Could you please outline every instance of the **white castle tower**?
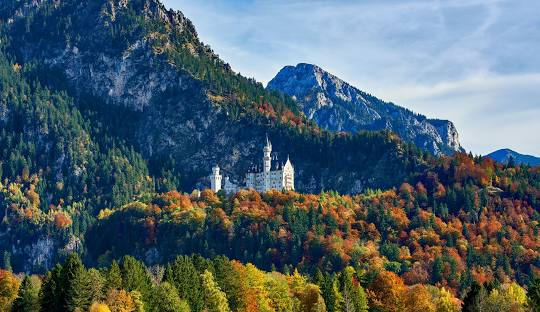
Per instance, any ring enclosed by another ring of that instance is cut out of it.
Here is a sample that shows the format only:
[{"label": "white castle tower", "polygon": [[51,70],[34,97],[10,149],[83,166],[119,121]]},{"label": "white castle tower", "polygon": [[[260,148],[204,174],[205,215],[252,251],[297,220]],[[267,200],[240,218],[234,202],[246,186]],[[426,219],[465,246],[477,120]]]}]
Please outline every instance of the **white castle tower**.
[{"label": "white castle tower", "polygon": [[220,169],[218,165],[217,165],[212,168],[212,174],[210,177],[211,183],[211,187],[212,191],[216,193],[220,191],[222,187],[222,177],[220,174]]},{"label": "white castle tower", "polygon": [[271,168],[271,157],[272,147],[271,143],[268,138],[268,136],[266,136],[266,145],[263,149],[264,157],[263,156],[264,172],[266,173],[270,172]]},{"label": "white castle tower", "polygon": [[282,177],[283,189],[287,191],[295,190],[294,189],[294,168],[289,158],[287,156],[287,160],[282,170]]}]

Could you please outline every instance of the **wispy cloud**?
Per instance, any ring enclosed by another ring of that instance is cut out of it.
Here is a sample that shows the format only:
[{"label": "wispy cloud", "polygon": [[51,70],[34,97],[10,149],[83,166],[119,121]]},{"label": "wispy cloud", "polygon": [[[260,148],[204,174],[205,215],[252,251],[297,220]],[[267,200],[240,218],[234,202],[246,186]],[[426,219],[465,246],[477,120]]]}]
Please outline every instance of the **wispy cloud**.
[{"label": "wispy cloud", "polygon": [[165,0],[166,5],[181,10],[194,21],[202,40],[209,44],[238,71],[264,82],[269,81],[282,66],[304,62],[317,64],[366,91],[432,117],[451,119],[457,124],[464,146],[476,153],[486,153],[500,147],[510,147],[522,152],[540,155],[540,47],[540,2],[521,0],[489,0],[417,1],[390,0],[384,1],[320,0]]}]

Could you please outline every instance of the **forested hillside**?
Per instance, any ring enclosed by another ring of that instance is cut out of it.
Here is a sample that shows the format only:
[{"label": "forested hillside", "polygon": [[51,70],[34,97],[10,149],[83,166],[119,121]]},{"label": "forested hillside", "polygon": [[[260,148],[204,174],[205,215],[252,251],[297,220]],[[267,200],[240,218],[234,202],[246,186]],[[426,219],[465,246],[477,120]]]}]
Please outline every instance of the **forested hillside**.
[{"label": "forested hillside", "polygon": [[[11,208],[4,224],[22,231],[6,232],[16,237],[40,230],[72,240],[66,246],[78,246],[87,264],[97,267],[105,267],[127,255],[132,255],[152,267],[173,261],[177,255],[197,253],[209,258],[224,255],[243,263],[251,263],[264,270],[292,274],[296,269],[319,286],[327,307],[332,295],[324,293],[325,281],[332,280],[336,274],[354,268],[359,282],[365,289],[370,307],[381,306],[382,311],[392,311],[393,304],[402,307],[418,293],[430,301],[436,286],[464,302],[477,295],[476,304],[515,304],[525,311],[525,289],[531,291],[539,266],[538,213],[540,194],[540,169],[526,166],[510,167],[485,159],[459,154],[454,157],[436,160],[421,176],[403,183],[399,188],[385,191],[375,190],[351,197],[333,192],[310,195],[294,193],[242,191],[230,197],[207,190],[189,195],[175,191],[141,194],[136,201],[111,209],[102,209],[86,229],[78,220],[78,213],[74,210],[55,208],[56,213],[48,225],[37,218],[41,213],[28,208],[30,202],[40,199],[29,190],[34,189],[32,181],[22,185],[19,195],[4,199],[4,204]],[[19,271],[28,265],[22,253],[5,256],[4,265]],[[16,186],[9,184],[2,193],[11,194]],[[396,301],[384,301],[388,292],[394,293]]]},{"label": "forested hillside", "polygon": [[[357,196],[342,196],[332,192],[313,195],[273,192],[262,194],[251,191],[242,191],[229,198],[218,196],[207,190],[199,197],[195,195],[188,196],[175,192],[146,196],[117,210],[103,210],[99,216],[100,220],[88,233],[88,252],[95,264],[107,263],[126,254],[137,255],[148,263],[169,261],[176,250],[189,254],[195,252],[210,257],[221,254],[246,262],[251,262],[266,270],[273,268],[283,271],[299,268],[304,272],[314,273],[319,268],[331,272],[344,269],[347,265],[360,266],[369,271],[384,269],[401,275],[408,284],[423,283],[439,284],[461,292],[465,291],[473,281],[503,283],[509,280],[515,280],[525,285],[538,273],[539,263],[538,212],[540,171],[529,167],[506,168],[487,160],[472,159],[464,154],[454,158],[444,159],[416,180],[403,183],[398,190],[373,191]],[[144,238],[131,242],[128,237]]]},{"label": "forested hillside", "polygon": [[276,150],[288,152],[297,166],[297,190],[317,193],[323,188],[357,193],[368,187],[389,187],[425,168],[430,157],[389,132],[346,135],[322,131],[299,114],[294,101],[267,91],[259,83],[235,73],[208,48],[199,41],[193,25],[179,12],[168,11],[157,1],[21,1],[7,0],[0,5],[1,141],[0,172],[5,206],[1,210],[3,239],[0,245],[19,271],[44,271],[69,252],[85,250],[85,231],[94,223],[99,210],[124,206],[144,194],[177,190],[190,192],[196,187],[203,188],[208,185],[207,176],[214,164],[218,163],[236,180],[260,157],[259,146],[267,132],[273,140]]},{"label": "forested hillside", "polygon": [[323,189],[333,189],[346,193],[357,193],[368,187],[387,187],[398,184],[424,164],[425,155],[414,147],[404,144],[394,135],[387,133],[340,134],[321,130],[303,116],[292,98],[266,90],[260,83],[237,74],[208,47],[199,40],[192,23],[179,12],[168,11],[157,0],[123,1],[23,1],[7,0],[0,13],[3,24],[5,50],[21,68],[28,80],[38,82],[50,89],[69,95],[85,120],[89,120],[92,127],[102,126],[95,139],[100,141],[105,134],[115,139],[117,146],[121,145],[140,154],[146,162],[150,175],[157,177],[168,171],[177,179],[176,187],[186,191],[205,186],[211,167],[217,163],[236,181],[240,181],[247,169],[260,161],[260,147],[267,133],[283,159],[287,152],[297,167],[297,189],[306,192],[318,192]]}]

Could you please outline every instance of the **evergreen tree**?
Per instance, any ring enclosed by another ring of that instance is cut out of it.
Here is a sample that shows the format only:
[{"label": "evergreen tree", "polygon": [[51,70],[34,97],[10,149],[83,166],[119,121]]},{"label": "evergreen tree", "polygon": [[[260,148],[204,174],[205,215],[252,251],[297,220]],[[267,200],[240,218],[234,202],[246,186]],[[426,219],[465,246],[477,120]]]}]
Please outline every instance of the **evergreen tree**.
[{"label": "evergreen tree", "polygon": [[44,280],[39,294],[41,307],[40,312],[59,312],[63,311],[63,302],[62,281],[62,266],[58,264],[49,272],[48,272]]},{"label": "evergreen tree", "polygon": [[343,297],[343,311],[350,312],[367,312],[368,310],[367,298],[364,289],[354,280],[356,272],[352,267],[346,267],[343,271],[341,275],[341,286]]},{"label": "evergreen tree", "polygon": [[239,299],[242,294],[241,287],[241,279],[239,273],[235,270],[233,268],[229,259],[222,256],[220,256],[213,259],[213,264],[215,271],[215,279],[217,283],[220,287],[225,293],[227,297],[230,309],[234,311],[238,310],[239,306]]},{"label": "evergreen tree", "polygon": [[342,311],[341,310],[343,302],[343,296],[340,290],[338,279],[338,275],[335,274],[321,273],[317,279],[317,283],[321,290],[323,299],[324,299],[326,305],[327,311],[332,312]]},{"label": "evergreen tree", "polygon": [[188,304],[183,300],[179,296],[177,291],[174,286],[167,282],[165,282],[155,288],[155,306],[149,311],[154,312],[189,312],[190,308]]},{"label": "evergreen tree", "polygon": [[80,310],[87,311],[92,302],[92,286],[86,270],[79,257],[77,254],[72,254],[68,256],[65,264],[62,269],[62,276],[61,293],[64,297],[63,304],[64,311],[75,311]]},{"label": "evergreen tree", "polygon": [[[127,291],[140,291],[145,302],[148,301],[151,296],[152,286],[151,280],[146,271],[145,266],[141,262],[130,256],[127,256],[123,258],[121,270],[123,288]],[[116,278],[116,282],[118,281]]]},{"label": "evergreen tree", "polygon": [[536,278],[531,281],[531,282],[528,288],[528,290],[527,294],[529,299],[530,305],[534,312],[540,312],[540,278]]},{"label": "evergreen tree", "polygon": [[103,277],[99,271],[93,268],[92,268],[88,270],[87,275],[91,291],[91,302],[98,302],[102,301],[105,297],[104,287],[105,281],[104,277]]},{"label": "evergreen tree", "polygon": [[433,283],[437,283],[442,281],[443,277],[444,264],[442,258],[440,257],[436,257],[433,263],[432,278]]},{"label": "evergreen tree", "polygon": [[122,283],[123,285],[122,278],[120,268],[117,262],[114,260],[112,263],[110,268],[107,273],[106,284],[107,289],[114,289],[118,290],[122,288]]},{"label": "evergreen tree", "polygon": [[202,289],[204,294],[205,306],[205,310],[209,312],[231,312],[228,302],[227,298],[225,294],[216,283],[213,276],[211,272],[207,270],[201,275],[202,281]]},{"label": "evergreen tree", "polygon": [[23,280],[19,289],[18,296],[15,300],[12,307],[12,312],[39,312],[40,308],[39,297],[39,281],[27,275],[26,275]]},{"label": "evergreen tree", "polygon": [[[4,251],[3,256],[3,268],[8,271],[12,271],[11,260],[11,255],[9,251]],[[0,167],[1,169],[1,165]],[[0,176],[1,178],[1,174]]]},{"label": "evergreen tree", "polygon": [[487,297],[488,293],[483,285],[479,285],[477,282],[473,282],[472,286],[471,286],[463,300],[462,311],[465,312],[482,312],[482,303],[485,299]]},{"label": "evergreen tree", "polygon": [[143,312],[145,311],[144,304],[141,293],[138,291],[131,291],[130,294],[131,298],[132,298],[136,308],[134,312]]},{"label": "evergreen tree", "polygon": [[201,281],[199,273],[188,256],[180,256],[176,258],[174,262],[167,267],[165,274],[164,280],[172,284],[177,290],[180,297],[187,300],[192,311],[198,312],[203,310],[204,304]]}]

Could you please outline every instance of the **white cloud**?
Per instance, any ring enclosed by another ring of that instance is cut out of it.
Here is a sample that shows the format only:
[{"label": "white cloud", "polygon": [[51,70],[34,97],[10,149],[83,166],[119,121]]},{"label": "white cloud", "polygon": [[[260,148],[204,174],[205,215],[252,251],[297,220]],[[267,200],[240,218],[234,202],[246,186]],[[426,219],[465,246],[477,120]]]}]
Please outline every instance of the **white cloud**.
[{"label": "white cloud", "polygon": [[482,75],[469,77],[463,80],[441,83],[433,85],[405,85],[395,88],[379,91],[386,95],[388,99],[429,116],[453,120],[460,131],[462,145],[476,153],[486,154],[496,149],[503,148],[511,148],[521,152],[539,155],[540,137],[540,74],[525,74],[521,75]]}]

